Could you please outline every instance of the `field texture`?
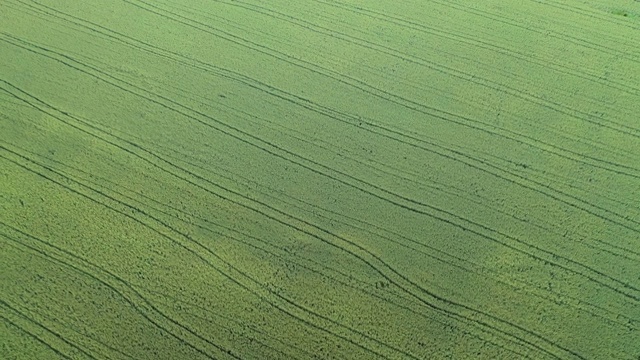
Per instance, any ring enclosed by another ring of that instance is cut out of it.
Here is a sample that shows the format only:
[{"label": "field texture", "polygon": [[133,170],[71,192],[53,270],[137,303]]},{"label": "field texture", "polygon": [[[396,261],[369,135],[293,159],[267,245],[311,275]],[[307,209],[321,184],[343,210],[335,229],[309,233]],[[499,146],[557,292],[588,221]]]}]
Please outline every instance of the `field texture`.
[{"label": "field texture", "polygon": [[640,2],[629,0],[488,0],[484,1],[295,0],[0,0],[0,359],[640,359]]}]

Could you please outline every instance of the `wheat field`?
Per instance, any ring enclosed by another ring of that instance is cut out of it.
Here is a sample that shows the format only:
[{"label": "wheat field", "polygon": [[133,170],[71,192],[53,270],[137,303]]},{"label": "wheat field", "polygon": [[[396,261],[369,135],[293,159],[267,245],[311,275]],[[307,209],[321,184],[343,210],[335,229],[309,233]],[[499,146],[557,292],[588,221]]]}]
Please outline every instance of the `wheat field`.
[{"label": "wheat field", "polygon": [[0,11],[0,359],[640,359],[640,2],[593,0],[392,1],[388,0],[103,0],[1,0]]}]

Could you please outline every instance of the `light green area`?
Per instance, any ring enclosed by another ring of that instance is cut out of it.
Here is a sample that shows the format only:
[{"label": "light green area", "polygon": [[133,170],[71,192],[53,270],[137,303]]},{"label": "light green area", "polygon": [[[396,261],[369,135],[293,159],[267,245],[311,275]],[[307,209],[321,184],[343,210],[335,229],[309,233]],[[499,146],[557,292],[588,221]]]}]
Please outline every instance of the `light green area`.
[{"label": "light green area", "polygon": [[640,359],[640,95],[639,1],[440,1],[136,1],[8,0],[0,2],[0,359],[521,359]]}]

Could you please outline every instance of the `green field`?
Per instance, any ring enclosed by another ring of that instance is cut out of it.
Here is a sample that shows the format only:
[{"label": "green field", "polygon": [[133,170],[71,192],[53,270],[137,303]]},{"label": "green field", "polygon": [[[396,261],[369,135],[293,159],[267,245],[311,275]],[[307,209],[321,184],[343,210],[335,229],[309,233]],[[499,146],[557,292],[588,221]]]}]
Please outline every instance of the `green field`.
[{"label": "green field", "polygon": [[640,359],[640,2],[600,0],[393,1],[389,0],[121,0],[0,0],[0,359],[605,359]]}]

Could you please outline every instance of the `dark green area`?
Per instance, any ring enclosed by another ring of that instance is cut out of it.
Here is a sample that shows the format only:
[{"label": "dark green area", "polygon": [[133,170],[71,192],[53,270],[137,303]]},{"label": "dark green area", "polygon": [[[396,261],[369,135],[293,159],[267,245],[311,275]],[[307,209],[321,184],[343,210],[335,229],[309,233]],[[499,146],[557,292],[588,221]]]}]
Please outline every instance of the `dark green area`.
[{"label": "dark green area", "polygon": [[101,2],[5,0],[0,5],[0,359],[638,359],[640,355],[640,87],[640,49],[637,45],[637,3],[612,8],[609,1],[533,2],[333,1],[105,1]]}]

